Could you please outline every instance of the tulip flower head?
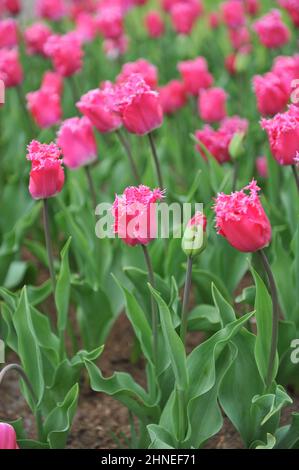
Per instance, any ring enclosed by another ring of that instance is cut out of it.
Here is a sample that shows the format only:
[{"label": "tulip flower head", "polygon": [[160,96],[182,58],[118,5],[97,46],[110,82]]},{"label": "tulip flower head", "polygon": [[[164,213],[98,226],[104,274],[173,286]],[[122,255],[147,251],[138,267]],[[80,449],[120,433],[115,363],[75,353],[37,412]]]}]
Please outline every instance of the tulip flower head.
[{"label": "tulip flower head", "polygon": [[121,117],[115,112],[115,93],[114,86],[109,82],[105,82],[102,88],[92,90],[82,96],[80,100],[77,104],[77,106],[81,113],[89,118],[91,122],[99,132],[104,133],[115,131],[121,127],[122,123]]},{"label": "tulip flower head", "polygon": [[250,184],[240,191],[235,192],[229,195],[222,193],[218,194],[214,207],[216,218],[216,226],[218,234],[222,235],[233,247],[242,252],[255,252],[269,245],[272,231],[270,222],[263,208],[258,194],[260,190],[254,179]]},{"label": "tulip flower head", "polygon": [[159,89],[160,97],[160,102],[162,107],[165,114],[173,114],[182,107],[186,104],[187,98],[184,84],[178,80],[171,80],[170,82]]},{"label": "tulip flower head", "polygon": [[114,219],[114,233],[126,243],[131,246],[140,245],[146,245],[156,238],[157,231],[156,210],[156,202],[163,198],[163,192],[159,189],[152,190],[146,186],[142,185],[136,187],[130,187],[126,188],[123,194],[116,197],[113,205],[112,212]]},{"label": "tulip flower head", "polygon": [[46,90],[50,93],[55,94],[61,97],[63,90],[63,78],[58,73],[51,71],[46,71],[42,78],[41,89]]},{"label": "tulip flower head", "polygon": [[57,141],[57,145],[61,148],[64,157],[63,161],[66,166],[72,169],[75,169],[92,163],[97,157],[97,148],[92,126],[90,121],[87,117],[77,118],[79,117],[74,117],[63,122],[58,132]]},{"label": "tulip flower head", "polygon": [[145,26],[148,33],[149,37],[154,38],[158,38],[162,36],[164,34],[165,30],[165,26],[162,18],[159,12],[154,10],[149,12],[148,12],[144,20]]},{"label": "tulip flower head", "polygon": [[30,175],[29,187],[29,191],[33,199],[44,199],[52,197],[61,192],[64,184],[64,173],[61,156],[61,151],[57,145],[53,143],[49,144],[43,144],[34,140],[28,145],[28,151],[27,158],[32,164]]},{"label": "tulip flower head", "polygon": [[289,101],[290,95],[290,91],[284,79],[279,77],[275,73],[269,72],[262,76],[258,75],[253,78],[253,85],[257,100],[257,106],[260,113],[264,116],[272,116],[280,112],[284,111]]},{"label": "tulip flower head", "polygon": [[43,128],[48,128],[52,126],[60,123],[62,116],[61,100],[59,95],[55,93],[50,89],[42,88],[36,91],[31,92],[26,95],[27,103],[27,107],[33,118],[38,127]]},{"label": "tulip flower head", "polygon": [[68,77],[81,70],[82,66],[83,51],[80,40],[75,33],[70,33],[63,35],[51,35],[45,44],[44,51],[47,56],[51,58],[54,68],[61,76]]},{"label": "tulip flower head", "polygon": [[33,55],[36,54],[45,56],[44,47],[48,39],[52,34],[52,32],[49,26],[45,24],[40,22],[36,22],[27,28],[24,33],[24,38],[26,46],[26,49],[29,55]]},{"label": "tulip flower head", "polygon": [[194,96],[197,96],[200,90],[204,88],[209,88],[213,83],[213,79],[212,75],[208,72],[208,65],[206,59],[202,57],[198,57],[197,59],[180,62],[178,65],[178,69],[182,77],[183,82],[187,93]]},{"label": "tulip flower head", "polygon": [[37,5],[36,7],[38,16],[39,16],[45,19],[55,21],[60,20],[66,13],[67,12],[65,0],[38,0]]},{"label": "tulip flower head", "polygon": [[129,62],[123,65],[121,72],[117,78],[117,84],[125,81],[133,74],[137,74],[141,75],[146,84],[150,87],[154,89],[157,87],[158,81],[158,72],[157,67],[146,60],[141,58],[133,62]]},{"label": "tulip flower head", "polygon": [[264,118],[261,122],[261,126],[267,132],[272,154],[280,165],[294,165],[294,160],[299,150],[299,110],[295,105],[291,105],[287,112],[275,115],[273,119],[265,120]]},{"label": "tulip flower head", "polygon": [[211,123],[220,121],[226,117],[226,105],[227,95],[225,91],[221,88],[215,88],[217,87],[205,90],[201,90],[198,100],[198,111],[200,116],[202,120]]},{"label": "tulip flower head", "polygon": [[140,74],[131,74],[127,80],[118,85],[116,93],[116,107],[122,119],[123,124],[129,132],[139,135],[144,135],[149,133],[162,125],[163,119],[163,112],[158,93],[150,88],[146,83]]},{"label": "tulip flower head", "polygon": [[290,41],[290,34],[289,30],[282,20],[280,11],[276,10],[271,10],[270,12],[255,22],[253,26],[254,31],[258,34],[260,41],[265,47],[270,48],[278,48],[283,46]]},{"label": "tulip flower head", "polygon": [[189,221],[186,227],[182,241],[182,248],[184,252],[187,256],[191,256],[192,258],[198,255],[205,249],[206,245],[206,236],[207,220],[206,216],[202,213],[198,211]]},{"label": "tulip flower head", "polygon": [[8,18],[0,21],[0,48],[7,47],[12,47],[17,46],[18,42],[18,30],[17,23],[14,19]]},{"label": "tulip flower head", "polygon": [[226,25],[230,28],[237,28],[243,26],[245,22],[245,11],[244,6],[242,1],[236,0],[228,0],[221,5],[223,20]]},{"label": "tulip flower head", "polygon": [[10,425],[6,423],[0,423],[0,450],[14,450],[19,449],[16,439],[16,434],[14,428]]},{"label": "tulip flower head", "polygon": [[21,64],[19,60],[19,54],[17,49],[10,49],[4,48],[0,50],[0,78],[4,81],[6,88],[14,87],[20,85],[23,80],[23,70]]},{"label": "tulip flower head", "polygon": [[98,30],[102,34],[105,39],[115,39],[123,35],[124,24],[123,17],[123,12],[119,5],[112,5],[107,3],[107,5],[100,6],[100,10],[96,17],[96,22]]},{"label": "tulip flower head", "polygon": [[6,10],[11,14],[13,15],[17,15],[20,13],[21,9],[21,0],[4,0]]},{"label": "tulip flower head", "polygon": [[268,176],[268,166],[267,157],[265,156],[259,156],[256,161],[256,167],[258,174],[261,178],[267,178]]}]

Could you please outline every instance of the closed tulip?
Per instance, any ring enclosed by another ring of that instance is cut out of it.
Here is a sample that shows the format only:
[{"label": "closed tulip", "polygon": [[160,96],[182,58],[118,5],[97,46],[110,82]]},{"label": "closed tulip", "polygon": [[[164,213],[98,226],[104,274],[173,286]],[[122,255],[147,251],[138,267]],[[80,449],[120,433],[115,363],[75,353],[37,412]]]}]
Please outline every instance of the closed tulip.
[{"label": "closed tulip", "polygon": [[14,428],[10,425],[6,423],[0,423],[0,450],[14,450],[19,449],[16,439],[16,434]]}]

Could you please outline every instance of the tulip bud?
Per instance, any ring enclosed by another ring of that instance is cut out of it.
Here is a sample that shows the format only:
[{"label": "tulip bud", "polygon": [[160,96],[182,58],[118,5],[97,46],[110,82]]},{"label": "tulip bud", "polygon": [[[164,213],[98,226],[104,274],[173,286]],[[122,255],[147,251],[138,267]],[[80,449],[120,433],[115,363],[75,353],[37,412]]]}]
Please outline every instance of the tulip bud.
[{"label": "tulip bud", "polygon": [[6,423],[0,423],[0,450],[14,450],[18,449],[18,446],[16,440],[16,434],[14,428],[10,425]]},{"label": "tulip bud", "polygon": [[245,134],[244,132],[236,132],[233,137],[229,145],[229,153],[231,157],[232,160],[238,160],[244,153],[244,145],[243,145]]},{"label": "tulip bud", "polygon": [[207,220],[205,216],[201,212],[197,212],[193,218],[189,221],[186,227],[182,241],[182,249],[186,255],[193,258],[201,253],[206,247],[207,243],[206,228],[207,224]]}]

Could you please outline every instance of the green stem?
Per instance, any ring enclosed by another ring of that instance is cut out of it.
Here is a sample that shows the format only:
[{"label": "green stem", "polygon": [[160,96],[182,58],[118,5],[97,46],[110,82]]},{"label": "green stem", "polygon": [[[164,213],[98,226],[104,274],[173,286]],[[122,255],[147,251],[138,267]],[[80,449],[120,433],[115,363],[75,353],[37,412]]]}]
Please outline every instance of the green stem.
[{"label": "green stem", "polygon": [[35,405],[34,415],[35,415],[39,440],[43,441],[43,424],[41,414],[37,408],[38,404],[38,399],[30,381],[22,367],[18,364],[9,364],[2,369],[0,373],[0,387],[5,377],[10,371],[14,370],[20,375],[28,389]]},{"label": "green stem", "polygon": [[187,268],[185,282],[182,311],[181,320],[180,336],[182,341],[185,345],[187,331],[188,309],[191,287],[192,276],[192,272],[193,260],[191,256],[188,256],[187,261]]},{"label": "green stem", "polygon": [[[179,444],[180,444],[182,444],[185,438],[186,432],[186,413],[185,398],[185,394],[183,390],[178,390],[177,388],[178,398],[178,413],[179,433]],[[180,446],[182,449],[181,445]]]},{"label": "green stem", "polygon": [[[153,343],[153,361],[155,366],[157,365],[158,345],[158,318],[157,307],[154,299],[151,294],[151,311],[152,321]],[[143,250],[145,261],[147,266],[148,274],[149,281],[152,287],[155,288],[155,284],[154,273],[151,261],[147,247],[145,245],[141,245]]]},{"label": "green stem", "polygon": [[89,190],[94,208],[96,208],[97,204],[97,200],[95,188],[93,181],[92,175],[90,170],[90,166],[85,166],[85,171],[88,183]]},{"label": "green stem", "polygon": [[159,188],[164,189],[163,179],[160,165],[159,161],[155,144],[152,133],[149,133],[148,136],[149,141],[152,154],[156,170]]},{"label": "green stem", "polygon": [[120,130],[116,130],[116,134],[119,140],[127,155],[131,168],[132,173],[137,184],[140,184],[141,180],[137,167],[132,154],[131,147],[129,142],[125,137]]},{"label": "green stem", "polygon": [[294,177],[298,191],[299,193],[299,178],[297,170],[296,165],[292,165],[292,169]]},{"label": "green stem", "polygon": [[47,252],[48,256],[49,269],[50,275],[52,282],[53,291],[53,295],[55,295],[56,283],[56,279],[54,267],[54,259],[52,246],[50,230],[49,215],[48,199],[43,199],[43,218],[45,235]]},{"label": "green stem", "polygon": [[280,308],[279,307],[278,293],[274,277],[267,257],[263,249],[257,253],[259,253],[262,263],[268,278],[272,300],[273,307],[272,326],[271,348],[270,351],[267,374],[266,383],[267,391],[271,386],[273,378],[274,380],[273,374],[275,362],[277,348],[278,338],[278,329]]},{"label": "green stem", "polygon": [[234,192],[236,191],[238,179],[239,168],[239,164],[236,160],[234,163],[233,170],[233,174],[232,191]]}]

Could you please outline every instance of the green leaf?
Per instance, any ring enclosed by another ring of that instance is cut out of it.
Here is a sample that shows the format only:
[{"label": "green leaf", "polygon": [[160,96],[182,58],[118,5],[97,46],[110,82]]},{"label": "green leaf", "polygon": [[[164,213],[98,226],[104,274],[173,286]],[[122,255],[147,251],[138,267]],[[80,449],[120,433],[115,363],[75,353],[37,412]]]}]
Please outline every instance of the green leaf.
[{"label": "green leaf", "polygon": [[232,307],[224,298],[214,284],[212,284],[212,293],[214,302],[217,309],[220,317],[222,321],[222,325],[225,326],[230,323],[236,320],[236,318],[234,310]]},{"label": "green leaf", "polygon": [[251,306],[253,306],[255,302],[256,293],[256,289],[255,286],[251,286],[243,289],[241,294],[236,297],[235,300],[236,303],[242,303],[247,304]]},{"label": "green leaf", "polygon": [[[257,364],[262,379],[266,385],[266,383],[270,352],[271,348],[272,330],[272,321],[273,313],[272,300],[264,283],[261,278],[253,268],[251,270],[255,281],[256,289],[256,297],[255,304],[257,328],[257,336],[255,348],[255,356]],[[272,381],[276,376],[278,365],[278,361],[276,357],[275,366],[273,372]]]},{"label": "green leaf", "polygon": [[21,359],[22,365],[35,393],[37,399],[37,403],[34,403],[28,390],[24,386],[24,393],[26,398],[32,409],[36,409],[39,405],[42,399],[44,391],[44,376],[40,349],[37,337],[34,328],[32,320],[30,307],[28,301],[26,287],[24,287],[21,294],[18,306],[13,316],[13,323],[17,334],[18,342],[18,354]]},{"label": "green leaf", "polygon": [[146,422],[150,419],[152,421],[156,421],[159,414],[159,409],[153,401],[150,401],[150,397],[140,385],[136,383],[132,377],[129,374],[121,372],[117,372],[108,378],[104,378],[100,370],[91,361],[86,359],[85,364],[89,374],[92,390],[99,392],[102,392],[116,399],[130,409],[135,415],[139,417],[141,421]]},{"label": "green leaf", "polygon": [[292,420],[291,424],[280,428],[276,434],[277,444],[276,442],[275,448],[280,449],[299,449],[299,413],[292,413]]},{"label": "green leaf", "polygon": [[267,441],[268,442],[264,443],[260,441],[256,441],[256,443],[253,443],[252,447],[250,448],[261,449],[273,449],[275,445],[276,441],[276,439],[272,434],[268,433],[267,434]]},{"label": "green leaf", "polygon": [[221,320],[218,309],[211,305],[204,305],[204,304],[196,307],[189,313],[188,318],[188,330],[193,331],[204,331],[213,332],[218,331],[221,327]]},{"label": "green leaf", "polygon": [[52,291],[52,284],[51,279],[46,280],[42,285],[38,286],[28,286],[27,288],[27,292],[28,298],[30,305],[35,306],[40,304],[45,300],[48,298]]},{"label": "green leaf", "polygon": [[175,447],[172,436],[170,435],[168,431],[161,426],[154,424],[152,424],[147,427],[150,436],[151,442],[149,449],[174,449]]},{"label": "green leaf", "polygon": [[170,312],[167,305],[156,290],[149,284],[149,288],[158,304],[160,313],[160,320],[164,339],[171,362],[176,381],[176,385],[179,390],[185,391],[188,386],[188,377],[186,363],[186,358],[185,349],[181,339],[176,332],[173,325]]},{"label": "green leaf", "polygon": [[66,442],[68,434],[72,424],[73,419],[75,415],[77,407],[79,392],[79,387],[76,383],[69,391],[66,396],[63,402],[58,404],[48,416],[44,424],[44,433],[51,449],[61,449],[65,447]]},{"label": "green leaf", "polygon": [[65,331],[67,325],[69,305],[70,293],[70,281],[69,254],[69,249],[71,241],[71,237],[70,237],[63,248],[61,252],[61,266],[56,285],[55,294],[55,302],[57,307],[58,317],[57,326],[59,331],[61,332]]}]

